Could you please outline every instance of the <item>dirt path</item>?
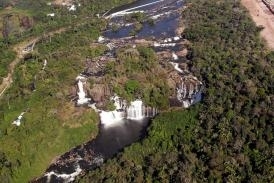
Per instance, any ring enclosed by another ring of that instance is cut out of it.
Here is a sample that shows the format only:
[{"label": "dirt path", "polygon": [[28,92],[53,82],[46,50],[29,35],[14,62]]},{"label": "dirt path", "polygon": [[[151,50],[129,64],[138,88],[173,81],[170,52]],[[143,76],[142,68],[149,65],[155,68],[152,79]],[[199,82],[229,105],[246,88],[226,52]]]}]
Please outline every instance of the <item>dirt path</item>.
[{"label": "dirt path", "polygon": [[66,30],[68,29],[64,28],[60,28],[60,29],[50,32],[47,34],[42,35],[38,37],[30,38],[24,41],[13,46],[13,51],[17,52],[16,53],[16,57],[15,60],[12,61],[9,66],[9,70],[8,74],[3,80],[0,86],[0,96],[1,98],[5,91],[5,90],[9,88],[13,81],[12,78],[16,65],[20,62],[21,59],[23,59],[26,53],[23,52],[23,49],[30,44],[36,42],[40,39],[45,36],[51,36],[65,31]]},{"label": "dirt path", "polygon": [[261,32],[261,36],[265,39],[268,46],[271,50],[274,50],[274,16],[266,6],[261,0],[241,0],[241,2],[248,10],[253,20],[256,24],[258,26],[262,25],[264,28]]}]

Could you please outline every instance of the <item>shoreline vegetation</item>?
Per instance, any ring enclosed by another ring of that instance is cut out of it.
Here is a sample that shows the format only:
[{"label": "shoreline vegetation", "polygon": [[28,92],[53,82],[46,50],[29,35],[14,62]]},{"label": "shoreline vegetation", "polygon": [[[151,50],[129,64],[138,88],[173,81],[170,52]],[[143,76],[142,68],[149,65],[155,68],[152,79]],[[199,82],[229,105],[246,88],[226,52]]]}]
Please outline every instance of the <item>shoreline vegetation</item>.
[{"label": "shoreline vegetation", "polygon": [[184,111],[179,110],[161,114],[154,120],[149,128],[147,137],[141,141],[133,144],[98,168],[85,174],[75,182],[90,182],[271,182],[273,178],[273,159],[272,155],[273,141],[273,114],[274,91],[273,84],[274,52],[268,51],[259,36],[261,29],[255,25],[239,1],[217,1],[188,0],[190,4],[183,14],[185,28],[183,37],[190,41],[187,58],[191,61],[191,69],[197,77],[206,83],[204,101]]}]

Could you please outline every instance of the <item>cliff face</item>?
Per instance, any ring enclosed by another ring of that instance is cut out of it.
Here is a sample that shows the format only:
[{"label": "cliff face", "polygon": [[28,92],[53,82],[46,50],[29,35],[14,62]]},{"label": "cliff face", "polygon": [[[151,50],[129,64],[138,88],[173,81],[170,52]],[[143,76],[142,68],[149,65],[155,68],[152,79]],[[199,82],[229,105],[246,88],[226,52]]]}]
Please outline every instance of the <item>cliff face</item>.
[{"label": "cliff face", "polygon": [[112,92],[109,86],[104,84],[93,84],[92,88],[88,89],[88,93],[91,97],[96,104],[97,102],[97,106],[99,107],[105,104],[104,103],[104,102],[109,99],[112,94]]}]

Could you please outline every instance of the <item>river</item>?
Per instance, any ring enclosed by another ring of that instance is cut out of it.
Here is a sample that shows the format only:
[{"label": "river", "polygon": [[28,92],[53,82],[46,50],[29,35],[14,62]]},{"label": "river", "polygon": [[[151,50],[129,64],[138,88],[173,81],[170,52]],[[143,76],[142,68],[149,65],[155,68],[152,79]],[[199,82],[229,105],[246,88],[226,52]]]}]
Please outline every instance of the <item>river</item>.
[{"label": "river", "polygon": [[[110,158],[127,146],[143,138],[146,134],[146,130],[150,120],[149,118],[144,118],[141,120],[134,120],[124,119],[119,121],[114,124],[107,126],[101,124],[98,136],[94,139],[84,144],[78,146],[72,149],[68,152],[62,155],[52,164],[48,168],[45,172],[44,175],[37,179],[31,182],[71,182],[80,174],[85,171],[91,170],[101,165],[106,159]],[[179,48],[171,46],[177,42],[179,38],[174,36],[181,36],[176,34],[176,30],[179,24],[180,12],[177,10],[183,6],[183,2],[175,0],[141,0],[133,3],[116,8],[108,12],[105,17],[109,19],[109,28],[104,32],[103,36],[111,43],[118,40],[118,46],[120,41],[129,36],[130,32],[133,28],[133,25],[126,25],[123,14],[127,14],[133,11],[140,11],[150,18],[154,20],[154,25],[149,25],[148,23],[144,23],[143,27],[131,40],[139,39],[158,40],[162,40],[164,47],[172,47],[170,51],[174,51]],[[120,26],[117,31],[112,31],[110,26],[114,24],[119,24]],[[161,46],[155,45],[155,51],[160,50]],[[116,12],[122,12],[120,15]],[[170,39],[163,40],[168,37]]]}]

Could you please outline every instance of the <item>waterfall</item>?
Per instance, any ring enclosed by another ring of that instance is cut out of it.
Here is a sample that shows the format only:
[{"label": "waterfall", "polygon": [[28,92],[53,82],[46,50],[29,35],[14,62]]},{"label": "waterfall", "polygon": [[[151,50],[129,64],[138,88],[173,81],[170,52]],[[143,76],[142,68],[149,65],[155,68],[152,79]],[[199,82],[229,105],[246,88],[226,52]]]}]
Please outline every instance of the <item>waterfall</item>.
[{"label": "waterfall", "polygon": [[17,126],[20,126],[21,124],[21,119],[22,119],[24,114],[26,113],[24,112],[22,112],[17,118],[16,120],[11,123]]},{"label": "waterfall", "polygon": [[185,86],[184,82],[182,82],[182,86],[181,90],[182,88],[183,98],[186,98],[187,91],[186,84]]},{"label": "waterfall", "polygon": [[183,107],[186,108],[190,107],[191,106],[191,102],[188,100],[184,100],[182,103]]},{"label": "waterfall", "polygon": [[75,79],[78,81],[77,86],[78,86],[78,90],[77,94],[78,96],[77,105],[81,105],[89,103],[91,100],[90,98],[86,98],[86,94],[84,90],[84,82],[81,80],[85,80],[86,78],[82,76],[79,76]]},{"label": "waterfall", "polygon": [[188,98],[192,98],[192,96],[194,93],[194,86],[191,84],[189,87]]},{"label": "waterfall", "polygon": [[143,102],[140,100],[136,100],[132,102],[131,102],[130,106],[127,107],[127,119],[139,120],[144,118],[145,116],[143,112]]},{"label": "waterfall", "polygon": [[98,43],[103,43],[105,40],[106,39],[102,36],[99,36],[98,39]]},{"label": "waterfall", "polygon": [[200,101],[201,101],[202,97],[202,82],[197,79],[198,78],[191,76],[186,77],[182,78],[181,82],[178,88],[177,89],[177,99],[181,102],[183,107],[186,108],[187,108],[196,103]]},{"label": "waterfall", "polygon": [[172,52],[172,56],[173,60],[178,60],[180,58],[174,53],[176,52]]},{"label": "waterfall", "polygon": [[[183,71],[180,67],[179,69],[179,64],[174,62],[170,62],[173,66],[175,70],[179,72],[179,73],[183,73]],[[179,57],[175,54],[177,57],[177,58]],[[174,58],[174,57],[173,56],[173,58]]]},{"label": "waterfall", "polygon": [[111,99],[114,103],[115,108],[116,106],[116,110],[124,110],[124,109],[126,105],[126,103],[127,102],[123,101],[123,99],[116,95],[115,94],[112,98],[111,96]]},{"label": "waterfall", "polygon": [[45,59],[43,63],[43,67],[42,70],[46,70],[45,69],[47,65],[47,60]]}]

